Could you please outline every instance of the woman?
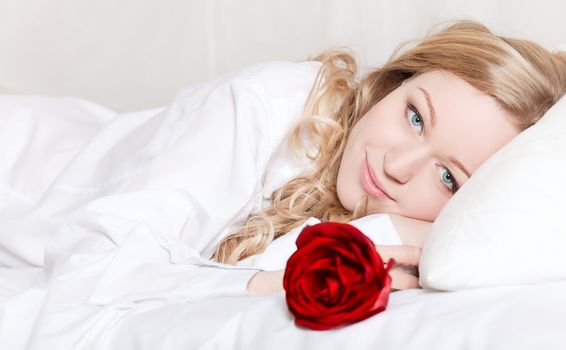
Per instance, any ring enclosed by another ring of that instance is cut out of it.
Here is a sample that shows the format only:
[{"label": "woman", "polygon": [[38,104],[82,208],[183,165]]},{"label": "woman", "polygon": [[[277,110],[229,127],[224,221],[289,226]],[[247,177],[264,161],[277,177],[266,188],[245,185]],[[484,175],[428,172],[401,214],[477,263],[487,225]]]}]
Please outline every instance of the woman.
[{"label": "woman", "polygon": [[[270,242],[300,224],[309,217],[345,222],[371,213],[389,213],[408,246],[377,248],[386,260],[392,256],[402,264],[417,266],[420,247],[430,223],[435,219],[442,208],[482,163],[519,133],[535,123],[566,92],[566,54],[561,52],[553,54],[532,42],[496,36],[480,23],[462,21],[424,39],[415,46],[395,55],[384,65],[370,72],[359,83],[355,79],[357,71],[354,59],[348,53],[332,51],[315,58],[322,62],[322,67],[305,109],[306,118],[294,131],[289,140],[301,151],[301,132],[308,132],[315,144],[316,153],[308,156],[315,162],[314,170],[287,183],[272,194],[273,206],[249,217],[243,226],[220,243],[214,257],[217,261],[233,264],[240,260],[263,251]],[[266,294],[281,290],[283,271],[257,273],[247,286],[251,294]],[[404,271],[393,269],[393,289],[418,287],[418,278]]]}]

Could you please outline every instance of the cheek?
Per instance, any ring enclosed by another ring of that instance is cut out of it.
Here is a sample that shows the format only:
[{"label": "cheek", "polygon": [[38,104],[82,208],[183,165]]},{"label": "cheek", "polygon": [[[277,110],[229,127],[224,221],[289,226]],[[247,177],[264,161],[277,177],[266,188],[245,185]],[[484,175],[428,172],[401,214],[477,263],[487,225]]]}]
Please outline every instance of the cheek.
[{"label": "cheek", "polygon": [[390,112],[388,113],[377,116],[377,115],[367,119],[364,124],[360,125],[363,134],[374,145],[387,148],[392,147],[400,143],[404,142],[408,139],[414,137],[415,135],[407,124],[407,123],[398,112]]},{"label": "cheek", "polygon": [[360,156],[361,152],[359,146],[349,143],[346,148],[339,167],[336,186],[337,195],[340,202],[345,208],[351,211],[353,210],[362,193],[360,191],[357,180],[359,176],[359,172]]},{"label": "cheek", "polygon": [[434,221],[444,206],[450,198],[439,192],[439,190],[429,185],[427,190],[422,190],[422,186],[420,191],[412,190],[408,189],[404,203],[408,205],[402,209],[401,215],[407,216],[421,220],[430,221]]}]

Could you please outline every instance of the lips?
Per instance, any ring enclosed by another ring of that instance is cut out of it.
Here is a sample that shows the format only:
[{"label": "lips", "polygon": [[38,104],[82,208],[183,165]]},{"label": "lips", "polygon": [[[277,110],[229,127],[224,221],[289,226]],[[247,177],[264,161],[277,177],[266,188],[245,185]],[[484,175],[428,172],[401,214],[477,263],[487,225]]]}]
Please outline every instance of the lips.
[{"label": "lips", "polygon": [[373,169],[369,164],[366,153],[366,156],[362,165],[361,178],[361,183],[364,188],[368,194],[374,197],[385,199],[392,199],[379,182]]}]

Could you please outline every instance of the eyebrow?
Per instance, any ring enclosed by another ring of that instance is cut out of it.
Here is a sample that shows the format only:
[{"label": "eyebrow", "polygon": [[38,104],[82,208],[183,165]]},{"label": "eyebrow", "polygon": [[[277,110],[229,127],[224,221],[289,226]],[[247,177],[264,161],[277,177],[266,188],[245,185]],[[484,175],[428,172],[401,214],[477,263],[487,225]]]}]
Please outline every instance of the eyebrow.
[{"label": "eyebrow", "polygon": [[[430,96],[427,91],[423,88],[419,86],[419,89],[425,96],[430,113],[431,124],[433,128],[436,126],[436,115]],[[449,157],[448,160],[454,164],[469,178],[471,177],[471,172],[466,169],[462,163],[455,158],[453,157]]]},{"label": "eyebrow", "polygon": [[466,174],[469,179],[471,176],[470,172],[463,166],[463,164],[453,157],[448,157],[449,161],[455,164],[462,172]]},{"label": "eyebrow", "polygon": [[436,126],[436,114],[433,106],[431,100],[430,96],[427,91],[424,88],[420,87],[419,88],[425,96],[430,113],[431,124],[433,128],[434,127]]}]

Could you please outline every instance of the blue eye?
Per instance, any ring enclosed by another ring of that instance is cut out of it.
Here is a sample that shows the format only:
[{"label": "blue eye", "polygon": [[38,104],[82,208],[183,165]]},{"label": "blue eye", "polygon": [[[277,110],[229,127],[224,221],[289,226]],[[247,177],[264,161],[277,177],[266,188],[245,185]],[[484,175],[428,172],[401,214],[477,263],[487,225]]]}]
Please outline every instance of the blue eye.
[{"label": "blue eye", "polygon": [[423,128],[424,127],[423,120],[420,114],[417,109],[413,106],[409,104],[407,111],[407,119],[410,125],[414,127],[420,128],[418,131],[419,134],[422,134]]},{"label": "blue eye", "polygon": [[439,169],[439,173],[441,177],[441,182],[444,187],[446,187],[453,195],[459,188],[459,186],[454,177],[447,168],[443,167],[444,166],[439,166],[438,169]]}]

